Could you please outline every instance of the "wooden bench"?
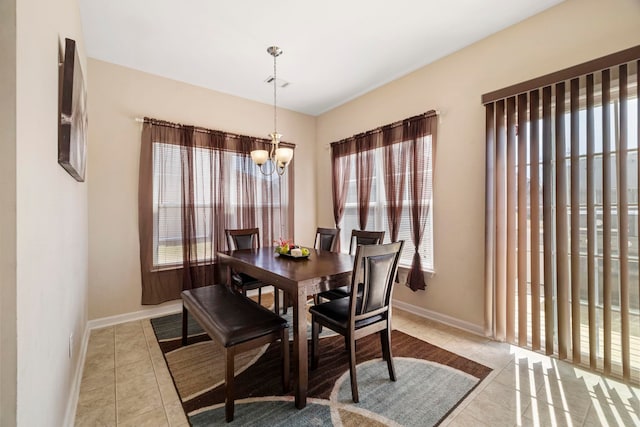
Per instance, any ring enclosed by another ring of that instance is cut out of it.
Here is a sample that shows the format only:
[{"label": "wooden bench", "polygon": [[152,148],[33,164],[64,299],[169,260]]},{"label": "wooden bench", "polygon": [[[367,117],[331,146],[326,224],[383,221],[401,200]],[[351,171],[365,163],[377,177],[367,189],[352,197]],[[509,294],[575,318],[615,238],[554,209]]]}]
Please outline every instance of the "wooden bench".
[{"label": "wooden bench", "polygon": [[282,380],[284,393],[289,392],[289,341],[288,326],[286,320],[244,296],[229,290],[225,285],[215,285],[185,291],[181,293],[183,304],[182,331],[182,346],[187,344],[188,312],[192,315],[209,336],[223,347],[225,360],[225,415],[227,423],[232,421],[234,416],[234,357],[236,353],[240,353],[279,340],[281,341],[283,364]]}]

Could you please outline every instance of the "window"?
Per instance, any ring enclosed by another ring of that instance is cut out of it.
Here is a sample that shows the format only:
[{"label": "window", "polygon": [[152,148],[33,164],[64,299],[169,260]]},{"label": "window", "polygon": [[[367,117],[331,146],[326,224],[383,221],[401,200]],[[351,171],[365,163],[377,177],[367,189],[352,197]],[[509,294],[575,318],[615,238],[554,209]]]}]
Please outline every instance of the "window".
[{"label": "window", "polygon": [[406,285],[413,291],[426,289],[424,270],[434,270],[433,244],[433,217],[432,200],[433,160],[437,137],[437,111],[431,111],[374,129],[331,144],[332,166],[332,188],[334,219],[343,231],[341,247],[348,248],[348,237],[354,228],[375,231],[385,230],[385,241],[404,240],[405,246],[400,263],[404,266],[410,266]]},{"label": "window", "polygon": [[[638,60],[620,64],[620,56],[608,57],[485,95],[487,118],[487,146],[486,283],[488,332],[499,339],[540,350],[605,373],[621,376],[625,379],[636,378],[640,370],[640,335],[636,327],[640,314],[638,282],[639,278],[638,189],[639,108]],[[625,52],[635,58],[640,52],[637,48]],[[600,68],[610,59],[612,68]]]},{"label": "window", "polygon": [[[191,150],[192,158],[192,168],[196,172],[193,177],[195,240],[195,247],[193,252],[197,261],[205,260],[214,253],[214,235],[221,235],[225,232],[216,228],[214,223],[225,224],[224,228],[242,228],[250,226],[242,223],[238,215],[240,211],[250,210],[255,212],[255,226],[261,230],[261,236],[265,242],[270,242],[281,235],[281,206],[283,215],[287,215],[288,205],[286,180],[276,175],[264,175],[254,166],[249,157],[241,154],[196,147],[188,148],[156,141],[153,146],[153,267],[165,267],[183,264],[182,207],[183,195],[181,150]],[[225,162],[228,166],[221,176],[214,176],[220,162]],[[280,181],[284,182],[284,197],[281,198]],[[247,189],[248,183],[253,183],[256,189]],[[225,188],[221,188],[222,182],[226,182]],[[213,220],[214,215],[218,221]]]},{"label": "window", "polygon": [[[145,118],[142,129],[139,180],[139,227],[142,304],[157,304],[178,298],[182,290],[220,282],[222,273],[216,264],[217,252],[228,250],[225,229],[259,228],[262,247],[282,236],[293,239],[293,189],[294,162],[289,164],[284,175],[264,176],[252,162],[249,154],[251,150],[270,148],[271,141]],[[294,148],[292,144],[282,143],[283,147]]]},{"label": "window", "polygon": [[[385,230],[385,242],[389,242],[391,236],[387,214],[388,205],[385,191],[384,178],[384,171],[383,148],[376,148],[374,156],[374,172],[369,207],[369,214],[366,230]],[[428,189],[425,193],[430,198],[421,202],[430,206],[427,222],[419,251],[421,258],[423,270],[434,271],[433,250],[433,232],[432,176],[432,156],[428,155],[431,151],[431,136],[426,138],[428,143],[424,145],[425,150],[430,151],[424,155],[428,160],[422,173],[426,174]],[[348,252],[351,229],[359,229],[355,166],[355,154],[350,156],[351,165],[348,189],[343,218],[340,225],[341,231],[341,249]],[[405,245],[400,260],[400,265],[404,267],[410,267],[413,259],[414,249],[412,242],[410,219],[409,196],[408,186],[404,187],[403,206],[398,236],[398,240],[405,240]],[[404,171],[406,183],[409,179],[408,171]]]}]

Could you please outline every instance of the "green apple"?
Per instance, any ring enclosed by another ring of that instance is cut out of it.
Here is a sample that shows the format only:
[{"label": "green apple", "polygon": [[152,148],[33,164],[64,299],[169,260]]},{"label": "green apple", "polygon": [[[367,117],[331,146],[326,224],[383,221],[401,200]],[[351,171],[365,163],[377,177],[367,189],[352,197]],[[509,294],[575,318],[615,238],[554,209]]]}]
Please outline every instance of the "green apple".
[{"label": "green apple", "polygon": [[303,248],[301,249],[302,253],[302,256],[308,256],[310,253],[309,249],[305,248]]}]

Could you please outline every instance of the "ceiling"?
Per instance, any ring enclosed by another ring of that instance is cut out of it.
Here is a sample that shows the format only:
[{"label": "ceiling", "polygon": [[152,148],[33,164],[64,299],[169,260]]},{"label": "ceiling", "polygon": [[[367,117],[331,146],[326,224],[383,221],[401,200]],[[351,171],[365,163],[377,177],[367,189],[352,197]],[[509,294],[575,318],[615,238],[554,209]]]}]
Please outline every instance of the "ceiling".
[{"label": "ceiling", "polygon": [[563,0],[354,0],[326,0],[313,2],[301,0],[246,0],[234,1],[212,0],[79,0],[86,52],[89,57],[268,104],[273,104],[273,86],[265,82],[273,73],[273,58],[265,50],[272,45],[280,46],[284,52],[277,60],[277,77],[290,84],[277,90],[277,106],[312,115],[318,115],[557,4]]}]

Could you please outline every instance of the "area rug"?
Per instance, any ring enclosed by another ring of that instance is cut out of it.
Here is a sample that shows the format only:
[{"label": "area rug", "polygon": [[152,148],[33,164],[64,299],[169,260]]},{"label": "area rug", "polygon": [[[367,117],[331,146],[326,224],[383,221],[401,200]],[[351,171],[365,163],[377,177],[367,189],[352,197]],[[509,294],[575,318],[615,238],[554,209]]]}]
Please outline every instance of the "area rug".
[{"label": "area rug", "polygon": [[280,370],[281,362],[279,344],[273,344],[236,356],[235,417],[233,423],[225,423],[224,408],[224,361],[221,350],[191,319],[188,346],[181,347],[181,313],[150,320],[191,426],[231,425],[254,426],[290,426],[313,425],[356,426],[433,426],[438,424],[491,372],[490,368],[398,331],[392,331],[392,349],[397,377],[396,383],[389,380],[386,362],[382,361],[380,341],[376,334],[357,341],[357,374],[360,402],[354,405],[351,396],[348,355],[344,349],[344,337],[326,333],[320,340],[320,360],[318,369],[309,372],[308,404],[301,411],[294,407],[293,391],[288,394],[282,394]]}]

